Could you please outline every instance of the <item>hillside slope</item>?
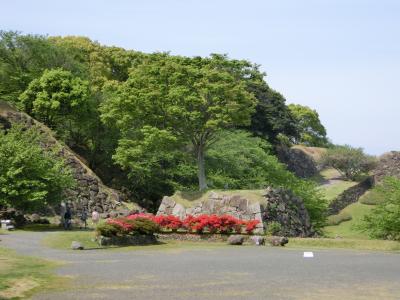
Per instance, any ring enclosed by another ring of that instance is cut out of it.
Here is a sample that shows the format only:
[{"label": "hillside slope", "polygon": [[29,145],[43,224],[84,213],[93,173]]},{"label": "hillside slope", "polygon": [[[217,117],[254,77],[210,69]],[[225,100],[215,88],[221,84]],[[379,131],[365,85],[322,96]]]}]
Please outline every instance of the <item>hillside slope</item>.
[{"label": "hillside slope", "polygon": [[[105,214],[111,213],[115,215],[127,213],[128,209],[123,203],[124,197],[119,192],[104,185],[99,177],[68,147],[57,140],[52,131],[48,127],[34,119],[25,113],[18,111],[8,103],[0,100],[0,129],[9,127],[14,123],[22,124],[28,128],[33,126],[37,126],[44,137],[43,144],[44,148],[56,147],[60,149],[59,154],[65,161],[68,166],[72,169],[73,175],[77,183],[76,187],[65,191],[66,199],[72,207],[74,214],[78,214],[85,208],[89,213],[95,209],[99,212]],[[135,203],[129,208],[138,210],[142,209]]]}]

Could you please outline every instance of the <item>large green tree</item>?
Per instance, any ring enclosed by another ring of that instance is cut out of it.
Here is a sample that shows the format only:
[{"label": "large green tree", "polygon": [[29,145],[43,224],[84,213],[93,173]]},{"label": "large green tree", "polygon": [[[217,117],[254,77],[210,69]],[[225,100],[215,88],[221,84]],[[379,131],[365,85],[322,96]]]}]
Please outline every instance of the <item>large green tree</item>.
[{"label": "large green tree", "polygon": [[289,108],[296,122],[297,127],[299,134],[299,138],[295,142],[299,144],[304,144],[308,146],[323,147],[327,146],[328,142],[326,130],[319,119],[319,115],[316,110],[314,110],[306,106],[295,104],[290,104]]},{"label": "large green tree", "polygon": [[31,114],[41,121],[61,134],[66,132],[70,136],[78,135],[77,133],[85,122],[89,112],[88,100],[89,96],[88,82],[74,76],[71,72],[61,69],[54,69],[50,70],[45,70],[42,76],[33,80],[25,91],[21,94],[19,98],[25,109],[25,111]]},{"label": "large green tree", "polygon": [[129,78],[118,90],[116,96],[107,100],[102,107],[102,117],[105,122],[114,124],[122,130],[125,139],[139,139],[144,127],[148,128],[152,127],[165,137],[160,140],[173,137],[185,144],[190,144],[197,161],[198,169],[199,190],[207,189],[204,155],[208,147],[214,140],[219,129],[248,124],[254,107],[255,101],[253,95],[246,90],[246,84],[228,72],[223,70],[211,62],[199,67],[188,65],[182,65],[167,57],[161,57],[161,59],[149,61],[134,69],[130,74]]},{"label": "large green tree", "polygon": [[257,136],[267,139],[271,143],[276,145],[279,141],[279,136],[281,135],[286,136],[289,140],[293,141],[299,138],[299,133],[296,120],[291,113],[288,107],[285,103],[285,98],[279,93],[270,88],[264,81],[254,82],[249,85],[249,90],[254,94],[257,99],[257,104],[255,112],[252,116],[251,120],[251,124],[248,128],[251,132]]}]

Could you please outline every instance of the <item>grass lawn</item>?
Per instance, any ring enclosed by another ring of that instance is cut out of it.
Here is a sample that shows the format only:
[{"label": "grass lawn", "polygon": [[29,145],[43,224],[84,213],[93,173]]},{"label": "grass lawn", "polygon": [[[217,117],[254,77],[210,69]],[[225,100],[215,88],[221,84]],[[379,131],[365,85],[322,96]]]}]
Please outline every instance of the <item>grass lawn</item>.
[{"label": "grass lawn", "polygon": [[36,258],[16,255],[13,251],[0,247],[0,299],[16,299],[25,298],[43,289],[50,290],[54,288],[59,288],[66,284],[66,280],[54,275],[53,271],[57,264],[55,263]]},{"label": "grass lawn", "polygon": [[325,231],[327,236],[332,237],[339,236],[343,238],[358,239],[368,239],[367,233],[360,232],[354,228],[355,225],[360,223],[361,219],[363,218],[365,214],[369,213],[374,206],[362,204],[359,202],[349,205],[340,212],[345,212],[352,216],[352,220],[343,222],[338,225],[325,227]]},{"label": "grass lawn", "polygon": [[101,246],[93,240],[94,238],[94,232],[88,231],[63,231],[56,234],[52,234],[46,237],[43,241],[44,245],[52,248],[66,250],[71,249],[71,245],[72,241],[77,241],[83,244],[86,250],[94,249],[127,250],[163,250],[185,248],[193,248],[216,247],[226,245],[226,243],[220,242],[211,242],[201,241],[197,242],[181,241],[166,241],[156,245],[134,246],[126,246],[122,247],[118,246]]},{"label": "grass lawn", "polygon": [[400,242],[383,240],[354,239],[346,238],[341,239],[323,238],[290,238],[287,247],[290,248],[315,249],[342,249],[363,250],[386,251],[400,251]]},{"label": "grass lawn", "polygon": [[[47,246],[58,249],[70,249],[71,242],[75,240],[83,243],[86,249],[107,249],[107,251],[134,251],[138,250],[153,251],[171,251],[175,252],[193,250],[210,250],[223,247],[232,247],[223,242],[209,242],[203,241],[199,242],[179,241],[169,241],[163,242],[158,245],[137,246],[117,247],[101,247],[92,240],[93,236],[93,232],[61,232],[56,235],[49,235],[44,242]],[[400,251],[400,242],[390,241],[347,238],[340,239],[326,238],[289,238],[289,242],[286,247],[288,248],[311,249],[343,249],[364,250],[387,251]],[[247,248],[252,246],[243,246]]]},{"label": "grass lawn", "polygon": [[337,180],[334,184],[328,185],[324,185],[320,187],[321,190],[324,194],[329,203],[330,202],[337,198],[339,195],[349,188],[357,184],[357,183],[358,182]]}]

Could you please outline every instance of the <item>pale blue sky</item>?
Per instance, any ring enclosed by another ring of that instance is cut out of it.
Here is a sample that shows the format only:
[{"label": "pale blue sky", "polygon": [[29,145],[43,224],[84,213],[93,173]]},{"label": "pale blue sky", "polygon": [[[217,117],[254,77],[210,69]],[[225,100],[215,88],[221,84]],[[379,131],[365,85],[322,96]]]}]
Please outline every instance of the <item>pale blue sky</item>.
[{"label": "pale blue sky", "polygon": [[364,148],[370,154],[379,154],[391,150],[400,150],[400,1],[378,0],[299,1],[258,1],[208,0],[110,1],[78,1],[10,0],[1,2],[0,19],[0,29],[54,35],[84,35],[105,44],[148,52],[169,51],[173,54],[205,56],[212,52],[227,53],[231,58],[247,59],[262,65],[262,70],[267,73],[267,82],[286,97],[289,103],[299,103],[317,109],[331,139],[336,143],[346,143]]}]

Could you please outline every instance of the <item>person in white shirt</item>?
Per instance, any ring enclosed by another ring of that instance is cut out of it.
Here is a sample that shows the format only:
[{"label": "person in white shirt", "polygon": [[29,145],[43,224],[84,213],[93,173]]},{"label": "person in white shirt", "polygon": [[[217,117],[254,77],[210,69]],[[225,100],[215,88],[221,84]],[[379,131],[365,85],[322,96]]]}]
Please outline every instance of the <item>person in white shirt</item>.
[{"label": "person in white shirt", "polygon": [[92,221],[95,226],[98,224],[100,217],[100,216],[96,209],[94,209],[92,213]]}]

